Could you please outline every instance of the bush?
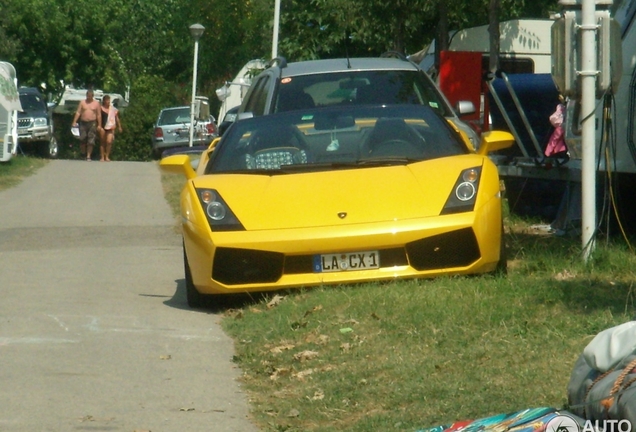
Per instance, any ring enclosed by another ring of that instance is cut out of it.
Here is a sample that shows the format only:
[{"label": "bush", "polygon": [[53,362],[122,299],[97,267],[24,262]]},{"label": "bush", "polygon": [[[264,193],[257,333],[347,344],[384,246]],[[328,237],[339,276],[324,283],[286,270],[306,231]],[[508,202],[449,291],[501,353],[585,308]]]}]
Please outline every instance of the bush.
[{"label": "bush", "polygon": [[113,160],[144,161],[152,159],[152,149],[151,138],[153,131],[153,126],[161,109],[167,106],[180,105],[172,85],[162,78],[154,76],[144,76],[136,80],[131,87],[130,105],[120,113],[123,130],[122,134],[117,134],[112,152]]}]

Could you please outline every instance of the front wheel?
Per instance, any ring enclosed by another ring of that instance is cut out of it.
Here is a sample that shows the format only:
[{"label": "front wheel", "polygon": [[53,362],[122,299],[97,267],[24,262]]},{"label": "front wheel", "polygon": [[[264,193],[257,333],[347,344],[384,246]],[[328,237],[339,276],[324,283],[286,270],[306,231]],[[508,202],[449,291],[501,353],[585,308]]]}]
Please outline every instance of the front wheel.
[{"label": "front wheel", "polygon": [[186,296],[187,302],[189,307],[194,308],[199,308],[205,306],[205,296],[198,292],[196,288],[193,283],[192,277],[184,246],[183,252],[184,262],[185,281],[186,289]]},{"label": "front wheel", "polygon": [[44,142],[41,149],[44,156],[48,158],[53,159],[57,158],[59,153],[59,148],[57,139],[53,135],[48,142]]},{"label": "front wheel", "polygon": [[501,233],[500,250],[500,258],[497,264],[497,266],[494,272],[495,275],[501,275],[503,276],[507,274],[507,252],[505,242],[505,233],[502,225]]}]

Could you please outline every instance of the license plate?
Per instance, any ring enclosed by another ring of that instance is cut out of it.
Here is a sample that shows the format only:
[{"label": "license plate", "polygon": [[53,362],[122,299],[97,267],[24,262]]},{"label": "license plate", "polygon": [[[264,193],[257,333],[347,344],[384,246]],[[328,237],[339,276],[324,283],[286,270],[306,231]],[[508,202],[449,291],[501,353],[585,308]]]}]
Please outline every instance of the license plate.
[{"label": "license plate", "polygon": [[363,252],[346,253],[332,254],[314,255],[313,262],[314,272],[317,273],[327,272],[348,271],[375,269],[379,268],[380,264],[379,259],[379,253],[376,251],[365,251]]}]

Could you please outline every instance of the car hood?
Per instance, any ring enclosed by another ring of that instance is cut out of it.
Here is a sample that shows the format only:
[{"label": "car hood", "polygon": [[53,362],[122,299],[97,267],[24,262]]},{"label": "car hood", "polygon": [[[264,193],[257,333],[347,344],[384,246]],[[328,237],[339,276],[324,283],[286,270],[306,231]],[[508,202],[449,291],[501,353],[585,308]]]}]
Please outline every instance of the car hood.
[{"label": "car hood", "polygon": [[46,118],[49,114],[45,111],[37,109],[24,109],[24,111],[18,111],[18,118],[28,118],[32,117],[37,118],[41,117]]},{"label": "car hood", "polygon": [[193,184],[197,188],[209,188],[217,191],[247,230],[261,230],[287,228],[304,228],[326,226],[336,224],[359,224],[438,216],[443,208],[462,170],[471,167],[482,166],[483,156],[467,155],[405,165],[290,174],[266,175],[216,174],[194,178]]}]

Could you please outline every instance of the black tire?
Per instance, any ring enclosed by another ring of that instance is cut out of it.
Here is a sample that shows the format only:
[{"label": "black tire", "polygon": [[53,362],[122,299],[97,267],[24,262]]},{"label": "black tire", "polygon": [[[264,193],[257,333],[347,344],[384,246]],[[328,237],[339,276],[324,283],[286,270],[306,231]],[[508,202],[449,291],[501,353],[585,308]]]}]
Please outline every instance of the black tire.
[{"label": "black tire", "polygon": [[53,135],[49,141],[45,141],[38,143],[40,153],[43,157],[51,159],[56,159],[59,154],[59,147],[57,139]]},{"label": "black tire", "polygon": [[497,264],[494,274],[504,276],[507,274],[507,252],[505,242],[505,233],[502,225],[501,233],[500,250],[500,259]]},{"label": "black tire", "polygon": [[187,302],[189,307],[194,308],[199,308],[205,305],[205,296],[198,292],[196,288],[193,283],[192,277],[184,246],[183,252],[184,260],[185,286],[186,284],[186,296]]}]

